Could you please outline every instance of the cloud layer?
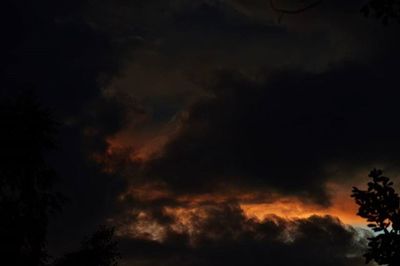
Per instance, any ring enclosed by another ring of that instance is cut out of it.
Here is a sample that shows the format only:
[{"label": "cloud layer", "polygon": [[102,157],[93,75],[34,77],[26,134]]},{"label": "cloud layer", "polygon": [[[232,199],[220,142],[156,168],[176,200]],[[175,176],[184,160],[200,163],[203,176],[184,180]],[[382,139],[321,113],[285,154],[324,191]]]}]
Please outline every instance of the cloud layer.
[{"label": "cloud layer", "polygon": [[330,217],[288,220],[276,217],[256,221],[242,213],[241,204],[273,203],[286,198],[323,209],[332,205],[329,183],[353,184],[355,172],[382,165],[393,166],[398,162],[399,143],[397,69],[399,40],[396,26],[382,27],[379,22],[363,18],[357,9],[361,1],[328,1],[314,10],[298,16],[286,16],[278,23],[278,15],[270,9],[268,1],[228,1],[150,0],[142,1],[104,0],[31,3],[22,1],[7,1],[1,15],[1,26],[5,36],[1,53],[0,76],[4,82],[1,93],[7,95],[26,87],[33,89],[44,104],[52,108],[61,122],[60,152],[48,158],[60,174],[59,188],[71,199],[62,216],[52,222],[49,242],[54,250],[67,249],[97,224],[108,222],[118,225],[126,259],[140,265],[253,265],[261,263],[275,265],[358,265],[359,249],[364,248],[359,233]]},{"label": "cloud layer", "polygon": [[[265,265],[353,265],[364,265],[360,252],[365,245],[362,239],[362,233],[342,224],[335,218],[329,216],[323,217],[314,216],[307,219],[285,220],[278,217],[271,217],[262,221],[246,218],[238,206],[230,203],[215,205],[208,205],[195,212],[189,213],[184,217],[182,213],[177,217],[165,215],[171,219],[159,221],[163,235],[162,241],[150,240],[143,234],[121,239],[121,246],[127,255],[124,259],[127,264],[142,265]],[[140,230],[140,225],[135,229]]]},{"label": "cloud layer", "polygon": [[399,96],[397,90],[393,87],[396,77],[386,69],[348,64],[342,67],[336,67],[323,73],[315,74],[298,71],[285,71],[273,75],[265,81],[257,81],[246,78],[235,72],[222,73],[210,90],[210,96],[198,101],[188,109],[179,131],[165,147],[158,157],[145,163],[145,173],[148,178],[164,182],[174,190],[194,193],[219,190],[222,186],[231,185],[256,189],[265,188],[288,195],[298,195],[304,199],[329,206],[329,195],[325,186],[334,174],[329,166],[336,164],[351,164],[355,167],[370,165],[374,163],[396,163],[398,144],[396,137],[400,130],[395,121],[397,116],[396,100]]}]

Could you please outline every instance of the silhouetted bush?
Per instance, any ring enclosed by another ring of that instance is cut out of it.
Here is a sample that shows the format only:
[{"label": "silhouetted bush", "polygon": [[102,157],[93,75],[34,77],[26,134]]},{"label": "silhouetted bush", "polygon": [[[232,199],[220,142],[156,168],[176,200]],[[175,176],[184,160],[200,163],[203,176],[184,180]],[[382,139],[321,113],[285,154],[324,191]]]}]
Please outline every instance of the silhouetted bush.
[{"label": "silhouetted bush", "polygon": [[373,260],[380,265],[387,265],[391,266],[400,265],[400,200],[399,195],[394,191],[393,184],[389,178],[384,176],[382,171],[374,169],[368,175],[373,179],[368,184],[368,190],[361,190],[355,187],[353,189],[352,197],[354,197],[356,202],[359,206],[359,210],[357,214],[369,222],[368,226],[378,235],[369,239],[369,249],[365,255],[367,263]]},{"label": "silhouetted bush", "polygon": [[60,196],[52,192],[52,187],[56,172],[45,162],[45,151],[55,147],[54,137],[56,130],[56,124],[47,111],[42,108],[29,93],[13,99],[3,99],[0,103],[0,145],[1,149],[0,154],[0,254],[2,262],[8,262],[4,265],[44,265],[48,256],[45,250],[45,240],[49,214],[60,209]]},{"label": "silhouetted bush", "polygon": [[91,236],[84,240],[80,250],[67,254],[62,258],[58,260],[54,263],[54,266],[116,266],[119,255],[117,246],[117,242],[113,240],[114,234],[114,228],[102,227]]},{"label": "silhouetted bush", "polygon": [[384,24],[388,24],[390,20],[395,20],[400,23],[400,1],[398,0],[370,0],[365,4],[361,10],[362,13],[366,16],[373,16],[381,20]]}]

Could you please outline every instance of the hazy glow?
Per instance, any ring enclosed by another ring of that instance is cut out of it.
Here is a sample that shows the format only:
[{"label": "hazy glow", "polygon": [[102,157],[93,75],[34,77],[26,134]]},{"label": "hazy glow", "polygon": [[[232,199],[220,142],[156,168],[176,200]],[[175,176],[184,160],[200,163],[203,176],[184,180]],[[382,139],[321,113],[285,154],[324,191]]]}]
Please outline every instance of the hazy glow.
[{"label": "hazy glow", "polygon": [[142,238],[161,242],[165,239],[167,231],[187,234],[195,239],[197,234],[196,223],[207,218],[207,208],[212,208],[213,204],[228,202],[234,198],[241,208],[246,217],[255,221],[262,221],[267,218],[272,220],[274,215],[287,220],[295,220],[299,218],[307,218],[314,215],[323,216],[328,215],[339,218],[345,224],[360,227],[365,227],[365,221],[356,215],[357,211],[357,206],[350,196],[350,192],[347,185],[329,184],[329,188],[332,193],[332,205],[329,207],[322,207],[318,205],[301,201],[299,198],[267,194],[264,201],[260,193],[256,193],[233,191],[195,195],[177,195],[167,189],[165,185],[153,183],[140,186],[133,186],[124,194],[120,195],[120,200],[123,201],[131,199],[144,203],[148,203],[173,199],[176,205],[161,207],[163,215],[170,217],[172,222],[167,224],[161,224],[152,216],[151,212],[140,210],[131,213],[132,220],[119,227],[119,234],[138,238]]},{"label": "hazy glow", "polygon": [[306,204],[296,199],[290,198],[282,198],[270,203],[241,204],[241,206],[246,215],[252,217],[256,217],[259,219],[263,219],[267,216],[272,214],[275,215],[290,219],[293,218],[306,218],[315,215],[329,215],[337,217],[344,223],[355,226],[364,226],[365,222],[362,218],[356,215],[358,208],[354,201],[350,196],[351,192],[347,186],[343,187],[337,184],[329,184],[329,188],[332,193],[332,204],[330,207],[326,208],[310,204]]}]

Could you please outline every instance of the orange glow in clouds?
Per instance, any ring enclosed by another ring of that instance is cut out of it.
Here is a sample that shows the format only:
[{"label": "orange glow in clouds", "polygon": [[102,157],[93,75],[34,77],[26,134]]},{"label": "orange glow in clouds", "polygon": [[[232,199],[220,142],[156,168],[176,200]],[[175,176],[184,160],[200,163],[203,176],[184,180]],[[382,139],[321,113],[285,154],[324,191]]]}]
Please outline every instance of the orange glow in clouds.
[{"label": "orange glow in clouds", "polygon": [[[365,226],[365,221],[356,215],[358,208],[350,196],[352,187],[348,184],[340,184],[331,183],[327,185],[327,189],[331,193],[332,199],[332,203],[330,207],[325,207],[310,203],[292,196],[279,195],[262,191],[250,190],[244,191],[237,188],[227,188],[227,186],[222,186],[214,192],[193,195],[191,194],[176,194],[172,191],[164,184],[153,184],[150,183],[141,185],[137,184],[131,187],[118,198],[122,201],[130,197],[140,202],[150,202],[165,199],[172,199],[181,207],[165,207],[165,211],[170,215],[183,219],[184,213],[189,212],[197,212],[202,204],[227,202],[231,201],[238,202],[245,215],[250,218],[255,218],[262,220],[268,216],[275,215],[286,219],[307,218],[313,215],[320,215],[318,216],[330,215],[339,218],[343,223],[355,226]],[[127,147],[131,147],[132,149],[127,156],[130,160],[138,162],[145,162],[158,154],[164,147],[168,141],[176,132],[176,126],[166,127],[163,131],[156,134],[144,134],[147,132],[138,133],[133,137],[131,132],[122,132],[107,140],[109,146],[108,153],[112,154]]]},{"label": "orange glow in clouds", "polygon": [[343,223],[355,226],[365,226],[365,220],[356,215],[358,208],[354,201],[350,196],[351,192],[347,187],[341,187],[336,184],[329,184],[329,189],[332,193],[332,206],[325,208],[309,204],[305,204],[298,200],[289,198],[280,199],[272,203],[241,204],[241,207],[247,216],[262,219],[269,215],[276,215],[287,219],[298,218],[307,218],[313,215],[321,215],[319,216],[328,215],[338,217]]},{"label": "orange glow in clouds", "polygon": [[167,213],[180,219],[184,219],[183,214],[201,211],[201,206],[209,204],[228,202],[232,200],[237,201],[246,216],[250,218],[255,218],[262,220],[268,216],[275,215],[286,219],[307,218],[313,215],[323,216],[328,215],[338,217],[343,223],[355,226],[365,226],[365,221],[356,215],[358,209],[350,195],[351,191],[347,187],[343,187],[333,184],[329,184],[329,189],[332,193],[332,205],[328,207],[322,207],[318,205],[304,202],[295,197],[291,197],[275,195],[266,195],[264,201],[257,192],[253,194],[238,191],[234,192],[224,192],[194,195],[176,195],[164,186],[155,184],[151,185],[149,184],[141,187],[137,186],[131,188],[124,194],[120,195],[120,200],[124,200],[128,197],[132,197],[143,202],[149,202],[164,199],[174,199],[178,206],[164,208]]}]

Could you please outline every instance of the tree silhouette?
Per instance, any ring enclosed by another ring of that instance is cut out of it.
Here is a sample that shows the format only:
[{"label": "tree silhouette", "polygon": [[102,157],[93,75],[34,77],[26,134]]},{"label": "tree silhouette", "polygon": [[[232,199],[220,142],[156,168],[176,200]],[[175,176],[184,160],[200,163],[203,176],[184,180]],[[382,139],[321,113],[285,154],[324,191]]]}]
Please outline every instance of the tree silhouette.
[{"label": "tree silhouette", "polygon": [[388,24],[391,19],[398,21],[396,22],[400,22],[400,0],[370,0],[362,7],[361,11],[365,16],[369,16],[371,15],[379,19],[381,19],[384,24]]},{"label": "tree silhouette", "polygon": [[54,172],[45,161],[45,151],[54,148],[54,135],[56,131],[56,124],[51,118],[48,112],[39,106],[31,95],[26,94],[13,99],[3,99],[0,103],[0,119],[1,123],[0,136],[1,149],[0,160],[0,254],[3,263],[7,261],[6,265],[44,265],[47,258],[45,247],[46,233],[49,214],[60,209],[60,196],[52,192],[52,186],[55,176]]},{"label": "tree silhouette", "polygon": [[[369,0],[365,1],[361,8],[361,12],[367,17],[372,16],[378,19],[382,20],[383,24],[388,24],[390,20],[395,20],[400,23],[400,0]],[[288,9],[288,8],[279,7],[276,0],[270,0],[270,5],[273,10],[280,14],[280,21],[285,13],[289,15],[298,14],[314,8],[320,5],[325,0],[302,1],[299,1],[298,5],[301,7]]]},{"label": "tree silhouette", "polygon": [[[56,148],[55,137],[57,125],[48,112],[39,105],[31,94],[24,94],[15,98],[3,99],[0,103],[0,119],[1,123],[0,138],[1,147],[0,162],[0,252],[1,262],[8,266],[38,266],[47,265],[48,255],[46,249],[46,238],[49,215],[60,210],[64,197],[52,191],[54,180],[56,176],[55,172],[46,162],[46,151]],[[116,266],[118,257],[117,242],[113,240],[114,232],[113,228],[102,227],[90,237],[83,241],[81,250],[66,255],[61,259],[57,260],[53,265],[62,266]]]},{"label": "tree silhouette", "polygon": [[309,9],[311,9],[317,6],[323,2],[323,0],[315,0],[311,2],[307,3],[303,2],[305,1],[299,1],[301,2],[301,6],[302,7],[289,9],[278,7],[275,0],[270,0],[270,7],[275,11],[282,14],[298,14],[303,12]]},{"label": "tree silhouette", "polygon": [[370,172],[369,176],[373,179],[368,184],[368,189],[364,191],[354,187],[352,195],[359,206],[359,210],[357,214],[369,222],[368,226],[378,235],[374,237],[369,238],[368,250],[365,256],[367,263],[373,260],[380,265],[387,265],[391,266],[400,265],[400,200],[399,195],[394,191],[393,184],[389,178],[384,176],[382,171],[374,169]]},{"label": "tree silhouette", "polygon": [[116,266],[119,255],[117,246],[117,242],[113,240],[114,236],[114,228],[102,227],[97,231],[93,235],[82,241],[82,245],[80,250],[67,254],[62,258],[58,260],[54,263],[54,266]]}]

